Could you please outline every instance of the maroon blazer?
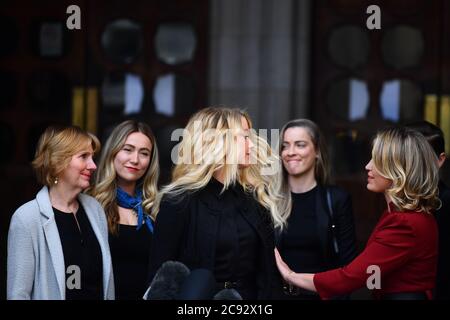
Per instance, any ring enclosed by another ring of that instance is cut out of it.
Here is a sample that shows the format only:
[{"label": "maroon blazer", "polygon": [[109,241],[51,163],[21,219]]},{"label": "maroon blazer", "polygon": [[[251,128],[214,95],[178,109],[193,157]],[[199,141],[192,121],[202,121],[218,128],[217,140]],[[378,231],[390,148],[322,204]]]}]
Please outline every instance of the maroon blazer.
[{"label": "maroon blazer", "polygon": [[415,292],[426,292],[428,297],[432,297],[431,292],[435,284],[438,247],[438,231],[436,221],[431,214],[416,212],[402,212],[394,211],[391,205],[391,212],[386,210],[381,217],[370,237],[363,252],[350,263],[344,267],[316,274],[313,280],[318,293],[322,299],[328,299],[340,295],[349,293],[366,285],[367,279],[374,273],[367,270],[370,265],[377,265],[380,269],[381,289],[373,289],[374,297],[381,298],[384,293]]}]

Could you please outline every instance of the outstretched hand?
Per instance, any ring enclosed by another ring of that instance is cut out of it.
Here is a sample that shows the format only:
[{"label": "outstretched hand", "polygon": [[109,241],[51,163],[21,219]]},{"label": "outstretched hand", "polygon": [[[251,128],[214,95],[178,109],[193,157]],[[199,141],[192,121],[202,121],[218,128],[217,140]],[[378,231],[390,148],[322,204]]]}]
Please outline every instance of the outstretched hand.
[{"label": "outstretched hand", "polygon": [[289,267],[283,260],[277,248],[274,249],[275,255],[276,263],[279,271],[282,277],[287,283],[291,283],[290,276],[294,273]]}]

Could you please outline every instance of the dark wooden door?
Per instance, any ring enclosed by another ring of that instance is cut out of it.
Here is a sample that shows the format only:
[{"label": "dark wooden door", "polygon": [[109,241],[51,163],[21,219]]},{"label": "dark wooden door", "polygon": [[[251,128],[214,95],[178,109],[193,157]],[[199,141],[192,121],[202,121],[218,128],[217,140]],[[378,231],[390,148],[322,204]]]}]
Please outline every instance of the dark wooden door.
[{"label": "dark wooden door", "polygon": [[[11,215],[22,204],[32,199],[40,188],[35,179],[30,163],[34,156],[37,140],[46,127],[52,124],[76,124],[97,134],[104,141],[112,127],[125,119],[134,118],[149,123],[158,137],[163,175],[163,179],[167,177],[170,167],[170,134],[173,129],[184,126],[189,115],[206,104],[208,13],[208,1],[204,0],[41,0],[19,0],[15,1],[2,1],[0,5],[0,130],[0,172],[1,178],[0,191],[2,203],[0,211],[0,299],[5,298],[6,254],[7,233]],[[66,29],[67,8],[71,5],[78,5],[81,11],[81,30]]]},{"label": "dark wooden door", "polygon": [[[448,77],[450,30],[448,26],[449,5],[447,1],[365,1],[319,0],[314,2],[314,48],[312,74],[313,92],[312,100],[313,110],[312,117],[320,126],[326,134],[331,151],[336,182],[346,188],[352,193],[357,224],[358,238],[362,247],[385,205],[383,198],[366,190],[366,175],[364,167],[371,157],[371,141],[376,131],[386,126],[425,119],[440,125],[446,132],[448,142],[450,138],[450,120],[445,105],[445,94],[450,94]],[[366,10],[370,4],[377,4],[381,10],[381,30],[369,30],[366,26],[367,15]]]}]

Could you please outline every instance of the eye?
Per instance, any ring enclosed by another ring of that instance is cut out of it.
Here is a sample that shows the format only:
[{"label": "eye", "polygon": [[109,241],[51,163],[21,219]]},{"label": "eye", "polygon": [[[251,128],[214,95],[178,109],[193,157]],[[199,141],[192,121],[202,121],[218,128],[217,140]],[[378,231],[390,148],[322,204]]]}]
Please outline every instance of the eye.
[{"label": "eye", "polygon": [[131,152],[132,151],[131,148],[127,147],[125,147],[121,150],[128,152]]}]

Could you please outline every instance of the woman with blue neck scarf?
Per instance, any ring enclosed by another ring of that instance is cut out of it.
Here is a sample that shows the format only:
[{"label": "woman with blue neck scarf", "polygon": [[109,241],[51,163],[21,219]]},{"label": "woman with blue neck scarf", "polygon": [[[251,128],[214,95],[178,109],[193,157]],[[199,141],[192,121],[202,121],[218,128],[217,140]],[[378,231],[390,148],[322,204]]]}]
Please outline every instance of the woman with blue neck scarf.
[{"label": "woman with blue neck scarf", "polygon": [[150,249],[153,231],[154,218],[149,214],[157,192],[157,183],[159,175],[159,169],[158,152],[155,138],[149,126],[144,123],[128,120],[115,127],[105,144],[99,163],[94,186],[90,192],[102,205],[107,215],[109,234],[109,241],[113,265],[116,293],[116,300],[132,300],[141,299],[145,292]]}]

